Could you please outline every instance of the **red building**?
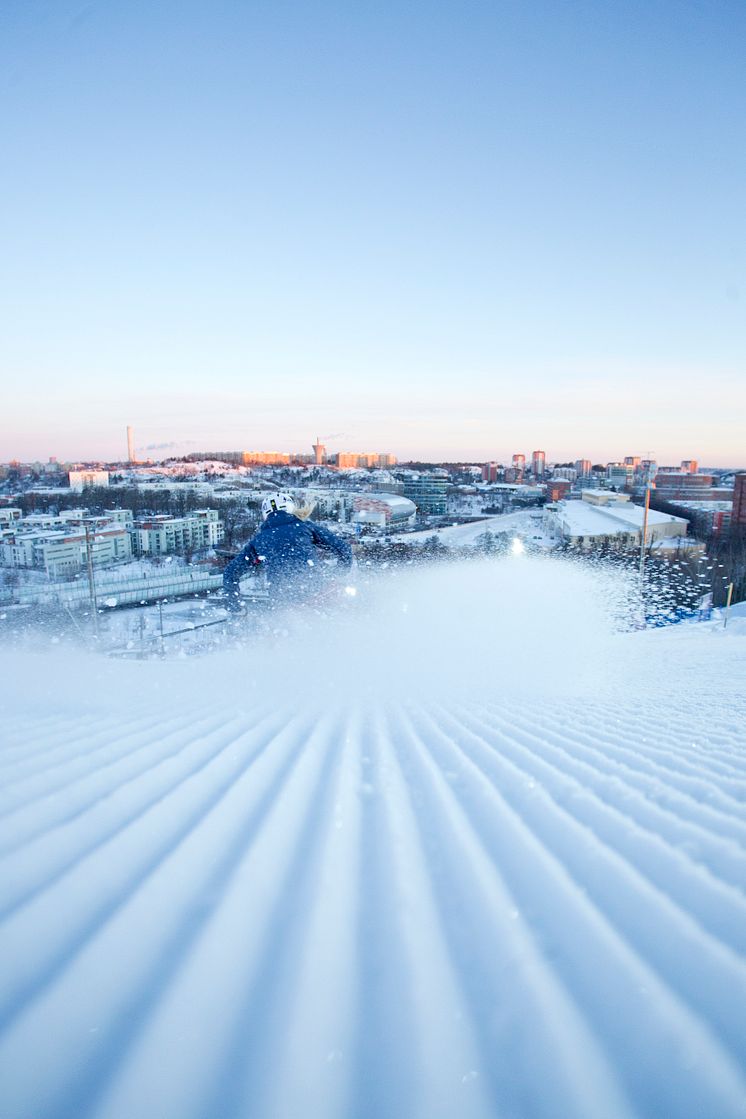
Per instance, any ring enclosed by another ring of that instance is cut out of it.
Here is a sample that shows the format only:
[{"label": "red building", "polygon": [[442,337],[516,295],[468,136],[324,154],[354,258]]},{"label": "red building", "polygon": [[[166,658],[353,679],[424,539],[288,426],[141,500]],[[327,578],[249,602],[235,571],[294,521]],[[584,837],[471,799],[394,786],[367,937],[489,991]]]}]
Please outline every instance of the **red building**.
[{"label": "red building", "polygon": [[725,511],[715,511],[712,515],[712,532],[717,535],[722,533],[729,528],[732,520],[732,514]]},{"label": "red building", "polygon": [[546,483],[546,499],[547,503],[556,502],[562,500],[567,494],[571,488],[571,482],[566,479],[557,478],[551,480]]},{"label": "red building", "polygon": [[659,470],[655,477],[655,491],[662,500],[672,501],[685,499],[696,500],[723,500],[723,491],[714,484],[716,480],[714,475],[708,474],[691,474],[685,471],[669,470]]},{"label": "red building", "polygon": [[735,481],[731,521],[732,525],[746,525],[746,473],[740,473],[735,476]]}]

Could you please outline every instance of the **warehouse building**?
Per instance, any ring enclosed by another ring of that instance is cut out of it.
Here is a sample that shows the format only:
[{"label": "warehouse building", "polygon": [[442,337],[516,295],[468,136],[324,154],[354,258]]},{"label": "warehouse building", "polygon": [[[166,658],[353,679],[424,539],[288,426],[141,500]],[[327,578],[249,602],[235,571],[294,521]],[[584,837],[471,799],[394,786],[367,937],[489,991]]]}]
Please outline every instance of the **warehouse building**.
[{"label": "warehouse building", "polygon": [[[640,545],[642,538],[644,511],[642,506],[634,505],[623,495],[622,500],[602,502],[594,491],[584,491],[581,500],[560,501],[554,509],[545,511],[545,526],[563,541],[581,547],[592,547],[604,542],[629,546]],[[649,509],[646,538],[647,543],[659,541],[666,538],[687,536],[688,522],[685,518]]]}]

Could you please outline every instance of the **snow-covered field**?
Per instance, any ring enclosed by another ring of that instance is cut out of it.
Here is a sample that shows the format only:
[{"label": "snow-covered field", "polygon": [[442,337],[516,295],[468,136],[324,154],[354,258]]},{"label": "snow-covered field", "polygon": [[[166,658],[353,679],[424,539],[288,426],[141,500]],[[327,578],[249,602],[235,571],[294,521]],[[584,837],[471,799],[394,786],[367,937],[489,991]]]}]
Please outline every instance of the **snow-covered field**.
[{"label": "snow-covered field", "polygon": [[254,638],[209,657],[124,663],[70,649],[0,654],[3,747],[0,804],[0,1114],[5,1119],[484,1119],[498,1117],[709,1119],[746,1115],[746,698],[746,619],[645,633],[613,633],[606,606],[624,587],[561,564],[517,557],[501,562],[439,568],[393,575],[358,612],[332,619],[284,618],[273,637]]},{"label": "snow-covered field", "polygon": [[455,548],[473,546],[487,532],[494,534],[511,532],[524,535],[529,539],[535,539],[545,546],[551,546],[555,541],[545,533],[543,526],[543,513],[536,509],[528,509],[504,514],[488,515],[472,523],[450,525],[442,528],[421,530],[407,533],[391,534],[389,539],[410,544],[422,544],[436,536],[444,545]]}]

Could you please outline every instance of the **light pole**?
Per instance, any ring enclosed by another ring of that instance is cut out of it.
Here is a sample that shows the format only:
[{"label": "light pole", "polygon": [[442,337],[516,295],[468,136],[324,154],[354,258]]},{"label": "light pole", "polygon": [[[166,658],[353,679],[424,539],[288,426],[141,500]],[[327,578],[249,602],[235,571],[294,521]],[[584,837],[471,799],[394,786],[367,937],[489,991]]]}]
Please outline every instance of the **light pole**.
[{"label": "light pole", "polygon": [[94,635],[98,640],[99,632],[97,602],[93,564],[93,556],[92,543],[90,531],[90,526],[87,522],[85,525],[85,537],[86,555],[90,602],[93,620]]},{"label": "light pole", "polygon": [[644,575],[645,557],[650,495],[650,491],[651,485],[649,477],[646,483],[643,522],[641,537],[641,543],[639,567],[640,578]]}]

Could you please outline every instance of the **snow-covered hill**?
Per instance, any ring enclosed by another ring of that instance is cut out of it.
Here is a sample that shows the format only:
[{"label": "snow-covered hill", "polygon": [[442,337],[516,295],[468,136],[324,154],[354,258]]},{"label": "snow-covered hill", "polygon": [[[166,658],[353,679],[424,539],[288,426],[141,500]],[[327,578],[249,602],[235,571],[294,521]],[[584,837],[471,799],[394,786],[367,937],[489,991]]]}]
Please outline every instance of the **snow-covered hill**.
[{"label": "snow-covered hill", "polygon": [[125,664],[71,650],[1,654],[2,748],[0,924],[0,1114],[11,1119],[345,1119],[723,1117],[746,1115],[746,731],[746,621],[628,634],[612,632],[607,604],[625,589],[563,566],[519,557],[500,564],[440,569],[391,578],[354,616],[280,620],[275,633],[206,658]]}]

